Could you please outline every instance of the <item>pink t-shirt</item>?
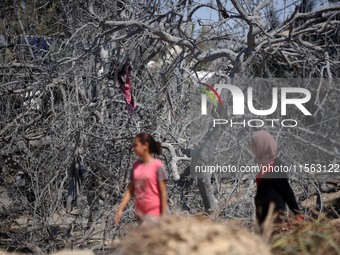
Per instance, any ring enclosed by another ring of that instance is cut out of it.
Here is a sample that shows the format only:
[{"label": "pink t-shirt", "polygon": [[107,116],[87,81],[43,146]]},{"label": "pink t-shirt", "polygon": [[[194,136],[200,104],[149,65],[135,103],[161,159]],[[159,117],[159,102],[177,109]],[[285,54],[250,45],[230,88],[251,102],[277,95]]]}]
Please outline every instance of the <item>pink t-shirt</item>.
[{"label": "pink t-shirt", "polygon": [[139,217],[145,215],[149,215],[160,216],[161,212],[161,208],[160,195],[158,187],[158,182],[167,180],[167,176],[163,162],[155,158],[154,160],[146,164],[142,164],[140,160],[136,161],[133,166],[133,169],[131,174],[131,178],[134,182],[135,198],[135,204],[136,216]]}]

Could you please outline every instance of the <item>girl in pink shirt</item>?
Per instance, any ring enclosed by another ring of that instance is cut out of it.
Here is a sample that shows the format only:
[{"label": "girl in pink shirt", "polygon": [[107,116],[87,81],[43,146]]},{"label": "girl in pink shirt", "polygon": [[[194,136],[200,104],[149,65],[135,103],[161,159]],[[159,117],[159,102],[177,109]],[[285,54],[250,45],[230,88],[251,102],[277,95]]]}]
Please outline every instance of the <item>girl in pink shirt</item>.
[{"label": "girl in pink shirt", "polygon": [[118,225],[123,211],[130,200],[133,194],[135,194],[135,209],[138,222],[141,223],[145,218],[152,217],[159,217],[167,214],[167,197],[165,181],[167,180],[167,175],[162,161],[155,159],[151,156],[151,153],[161,154],[161,143],[155,141],[151,135],[143,132],[136,135],[134,139],[132,148],[136,156],[142,158],[133,164],[133,169],[131,173],[131,181],[118,210],[114,218],[115,225]]}]

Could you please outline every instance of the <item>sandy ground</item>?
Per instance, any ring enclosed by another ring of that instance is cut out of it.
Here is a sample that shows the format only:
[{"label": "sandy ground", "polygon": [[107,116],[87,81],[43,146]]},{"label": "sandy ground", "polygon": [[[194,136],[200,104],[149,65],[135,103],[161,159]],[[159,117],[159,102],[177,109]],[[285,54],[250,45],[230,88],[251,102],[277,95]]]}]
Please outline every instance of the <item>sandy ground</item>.
[{"label": "sandy ground", "polygon": [[[69,227],[73,223],[74,223],[80,213],[88,213],[88,211],[80,212],[79,209],[74,209],[69,215],[65,210],[61,210],[53,214],[48,220],[51,222]],[[12,204],[10,197],[8,195],[6,188],[0,186],[0,214],[6,213]],[[340,190],[333,193],[328,194],[323,192],[323,202],[325,206],[329,206],[331,202],[333,202],[338,199],[340,200]],[[27,218],[27,215],[22,215],[15,219],[15,224],[12,225],[13,228],[19,228],[26,227],[31,224],[30,219]],[[315,207],[317,196],[315,195],[306,200],[301,203],[302,208],[306,206],[310,208]],[[233,194],[229,203],[233,203],[246,194],[246,190],[242,190],[236,194]],[[85,224],[88,222],[82,222]]]}]

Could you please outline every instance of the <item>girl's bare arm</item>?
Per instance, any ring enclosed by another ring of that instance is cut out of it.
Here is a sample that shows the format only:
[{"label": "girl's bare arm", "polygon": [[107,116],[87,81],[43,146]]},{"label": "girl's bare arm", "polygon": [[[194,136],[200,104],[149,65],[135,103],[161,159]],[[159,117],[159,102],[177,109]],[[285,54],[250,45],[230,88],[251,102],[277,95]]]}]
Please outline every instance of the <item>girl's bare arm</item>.
[{"label": "girl's bare arm", "polygon": [[163,215],[163,216],[167,214],[167,197],[166,186],[165,181],[160,181],[159,183],[158,181],[158,186],[160,195],[161,207],[161,215]]},{"label": "girl's bare arm", "polygon": [[116,225],[119,225],[119,221],[121,217],[123,211],[126,206],[130,200],[134,192],[134,185],[133,181],[131,181],[127,190],[125,194],[117,212],[114,218],[114,221]]}]

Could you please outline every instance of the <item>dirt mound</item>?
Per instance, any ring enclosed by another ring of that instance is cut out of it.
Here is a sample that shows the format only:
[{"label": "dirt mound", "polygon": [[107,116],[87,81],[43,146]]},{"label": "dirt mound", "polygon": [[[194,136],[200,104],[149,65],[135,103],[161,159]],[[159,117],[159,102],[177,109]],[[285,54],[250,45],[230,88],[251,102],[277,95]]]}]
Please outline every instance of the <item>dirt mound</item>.
[{"label": "dirt mound", "polygon": [[340,233],[340,219],[335,219],[331,221],[331,225],[334,226],[334,227],[336,230],[337,231]]},{"label": "dirt mound", "polygon": [[258,254],[265,255],[270,253],[267,247],[259,237],[245,229],[237,229],[220,222],[214,222],[207,218],[190,218],[184,219],[172,216],[162,219],[156,227],[143,227],[137,228],[119,244],[115,254],[120,255],[127,254],[131,255],[136,254],[155,254],[178,255],[200,254],[204,255],[208,254],[215,255],[213,254],[243,255]]},{"label": "dirt mound", "polygon": [[[88,250],[62,250],[52,254],[50,255],[94,255],[94,253],[92,251]],[[4,252],[0,250],[0,255],[22,255],[22,253],[10,253]]]},{"label": "dirt mound", "polygon": [[275,236],[271,242],[270,247],[273,253],[278,255],[285,254],[340,254],[340,219],[330,220],[323,214],[319,214],[317,220],[312,217],[309,217],[304,221],[292,218],[288,218],[289,224],[289,231],[283,231]]}]

